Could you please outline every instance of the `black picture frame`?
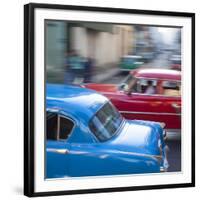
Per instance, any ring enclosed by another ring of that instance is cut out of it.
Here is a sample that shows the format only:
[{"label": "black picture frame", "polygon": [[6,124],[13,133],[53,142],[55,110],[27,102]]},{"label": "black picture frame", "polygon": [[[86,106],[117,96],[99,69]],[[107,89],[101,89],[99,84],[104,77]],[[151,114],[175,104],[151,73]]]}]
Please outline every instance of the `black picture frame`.
[{"label": "black picture frame", "polygon": [[[31,197],[41,196],[79,194],[89,193],[110,192],[128,191],[139,190],[159,189],[168,188],[174,188],[195,187],[195,13],[177,12],[158,11],[148,10],[142,10],[128,9],[116,8],[94,7],[67,5],[45,4],[41,4],[31,3],[24,6],[24,195]],[[34,43],[35,29],[34,25],[35,15],[35,8],[51,9],[64,10],[72,10],[91,11],[98,12],[119,13],[148,15],[163,16],[161,15],[168,16],[187,17],[191,18],[192,24],[191,30],[192,32],[192,49],[191,53],[192,61],[191,65],[192,65],[192,85],[191,89],[192,93],[192,109],[191,107],[192,115],[192,128],[191,132],[192,136],[192,151],[191,175],[192,179],[191,183],[172,184],[160,185],[149,185],[128,187],[106,188],[90,189],[67,191],[35,192],[34,189],[35,180],[34,165],[35,161],[34,160],[34,128],[34,97],[35,99],[34,90],[35,79],[34,74],[34,62],[35,64],[34,55],[34,49],[35,51]]]}]

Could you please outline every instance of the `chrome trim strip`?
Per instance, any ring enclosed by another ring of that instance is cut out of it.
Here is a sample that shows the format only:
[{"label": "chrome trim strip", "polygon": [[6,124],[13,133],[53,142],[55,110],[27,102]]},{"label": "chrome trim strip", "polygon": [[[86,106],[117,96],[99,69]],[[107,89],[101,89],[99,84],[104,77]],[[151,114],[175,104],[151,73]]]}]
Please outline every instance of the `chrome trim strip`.
[{"label": "chrome trim strip", "polygon": [[161,113],[157,112],[144,112],[130,111],[119,111],[120,113],[129,114],[138,114],[153,115],[170,115],[177,116],[181,116],[181,113],[165,113],[159,112]]},{"label": "chrome trim strip", "polygon": [[69,150],[67,149],[57,149],[51,148],[47,148],[47,152],[51,152],[61,154],[68,154],[69,152]]},{"label": "chrome trim strip", "polygon": [[[153,158],[156,159],[164,157],[163,156],[159,154],[158,155],[154,154],[143,153],[133,152],[124,152],[120,150],[115,150],[114,152],[117,152],[123,154],[127,154],[135,156],[141,156],[149,158]],[[108,151],[112,153],[113,151]]]}]

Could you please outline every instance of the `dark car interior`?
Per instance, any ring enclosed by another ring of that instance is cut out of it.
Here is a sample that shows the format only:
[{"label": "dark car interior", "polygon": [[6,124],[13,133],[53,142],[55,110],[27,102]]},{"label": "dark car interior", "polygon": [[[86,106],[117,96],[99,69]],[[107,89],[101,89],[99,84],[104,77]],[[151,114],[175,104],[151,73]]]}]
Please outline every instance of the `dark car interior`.
[{"label": "dark car interior", "polygon": [[74,126],[74,124],[72,120],[61,116],[56,113],[47,112],[47,115],[46,120],[47,118],[46,129],[47,131],[46,136],[47,140],[66,140],[69,136]]}]

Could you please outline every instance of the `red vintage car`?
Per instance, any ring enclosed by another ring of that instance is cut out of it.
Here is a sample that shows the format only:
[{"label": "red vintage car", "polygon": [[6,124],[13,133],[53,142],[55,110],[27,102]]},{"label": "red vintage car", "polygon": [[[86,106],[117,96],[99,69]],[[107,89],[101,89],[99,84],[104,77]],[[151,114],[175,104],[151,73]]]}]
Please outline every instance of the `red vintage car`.
[{"label": "red vintage car", "polygon": [[168,69],[138,69],[130,72],[128,76],[122,83],[118,85],[110,84],[100,84],[90,83],[83,86],[100,92],[110,99],[112,102],[125,118],[130,119],[138,119],[155,121],[160,122],[164,122],[166,125],[165,129],[179,129],[180,131],[181,125],[181,73],[182,72]]}]

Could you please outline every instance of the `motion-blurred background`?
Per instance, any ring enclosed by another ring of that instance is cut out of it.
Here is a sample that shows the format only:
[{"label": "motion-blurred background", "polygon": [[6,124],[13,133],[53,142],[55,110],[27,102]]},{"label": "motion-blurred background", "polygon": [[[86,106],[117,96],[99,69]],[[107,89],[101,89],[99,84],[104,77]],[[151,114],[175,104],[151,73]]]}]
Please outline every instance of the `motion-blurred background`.
[{"label": "motion-blurred background", "polygon": [[181,70],[181,28],[175,27],[165,27],[138,25],[126,25],[103,23],[83,22],[63,21],[47,20],[45,29],[46,37],[46,46],[45,50],[46,58],[46,62],[47,82],[62,83],[73,83],[96,82],[119,83],[127,74],[130,70],[142,67],[148,68],[152,67],[161,68],[169,68],[177,70]]}]

